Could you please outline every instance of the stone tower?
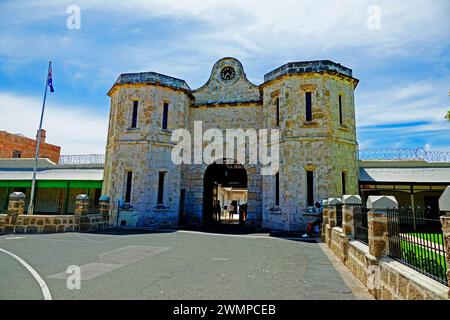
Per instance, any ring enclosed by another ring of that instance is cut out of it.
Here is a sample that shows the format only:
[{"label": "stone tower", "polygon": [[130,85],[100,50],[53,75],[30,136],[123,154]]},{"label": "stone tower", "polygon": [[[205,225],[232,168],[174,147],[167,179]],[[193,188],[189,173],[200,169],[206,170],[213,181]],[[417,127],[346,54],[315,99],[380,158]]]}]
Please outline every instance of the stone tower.
[{"label": "stone tower", "polygon": [[[190,102],[190,89],[185,81],[152,72],[121,74],[108,93],[111,99],[108,136],[107,141],[103,193],[111,198],[111,222],[129,226],[177,225],[178,221],[180,188],[181,184],[181,167],[174,165],[171,160],[171,150],[174,144],[171,140],[171,130],[187,126]],[[117,217],[119,203],[131,203],[131,207],[120,210],[120,218]],[[162,198],[158,194],[158,186],[161,182],[165,183]]]},{"label": "stone tower", "polygon": [[358,167],[355,116],[354,93],[358,80],[352,77],[352,70],[327,60],[314,61],[287,63],[264,76],[264,82],[260,87],[263,93],[264,109],[264,126],[269,127],[279,127],[281,131],[279,185],[279,205],[275,205],[275,176],[263,176],[264,209],[263,216],[263,224],[269,228],[294,230],[303,228],[306,222],[302,214],[317,201],[330,197],[340,197],[344,194],[358,194]]}]

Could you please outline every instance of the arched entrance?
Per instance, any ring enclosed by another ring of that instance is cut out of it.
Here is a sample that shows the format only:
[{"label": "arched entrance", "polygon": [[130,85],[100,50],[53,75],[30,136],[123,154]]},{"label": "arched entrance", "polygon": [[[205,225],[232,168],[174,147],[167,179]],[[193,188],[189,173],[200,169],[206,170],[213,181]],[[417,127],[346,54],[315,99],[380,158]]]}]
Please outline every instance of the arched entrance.
[{"label": "arched entrance", "polygon": [[247,173],[245,169],[241,164],[231,163],[225,161],[222,163],[214,163],[208,166],[204,174],[203,195],[203,224],[209,225],[214,224],[245,224],[247,208],[247,189],[248,185],[247,178]]}]

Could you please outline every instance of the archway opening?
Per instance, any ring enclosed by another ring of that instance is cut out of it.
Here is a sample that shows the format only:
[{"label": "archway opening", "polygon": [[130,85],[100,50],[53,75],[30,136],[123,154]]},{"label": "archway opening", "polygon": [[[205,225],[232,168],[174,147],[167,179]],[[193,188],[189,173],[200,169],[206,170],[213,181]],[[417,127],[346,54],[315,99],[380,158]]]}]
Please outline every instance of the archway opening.
[{"label": "archway opening", "polygon": [[248,207],[247,209],[248,190],[247,173],[245,169],[241,164],[231,163],[224,161],[221,163],[214,163],[208,166],[205,172],[204,177],[203,217],[203,224],[208,225],[220,224],[235,225],[244,224],[247,217]]}]

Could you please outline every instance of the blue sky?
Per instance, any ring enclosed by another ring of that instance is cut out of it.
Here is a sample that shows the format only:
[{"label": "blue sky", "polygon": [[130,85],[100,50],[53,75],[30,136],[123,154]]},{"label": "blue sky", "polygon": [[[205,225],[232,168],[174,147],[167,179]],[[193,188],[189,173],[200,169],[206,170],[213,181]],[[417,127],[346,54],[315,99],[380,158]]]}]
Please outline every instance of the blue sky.
[{"label": "blue sky", "polygon": [[[135,1],[62,0],[24,1],[17,0],[0,2],[0,130],[34,136],[41,106],[48,60],[53,60],[55,94],[49,95],[44,125],[49,142],[61,145],[63,154],[104,153],[109,107],[107,92],[121,72],[153,71],[185,79],[193,90],[201,86],[208,78],[213,63],[224,56],[234,56],[243,63],[248,78],[256,84],[262,83],[264,74],[287,62],[308,60],[329,59],[349,67],[360,81],[355,93],[359,148],[409,148],[422,147],[438,150],[450,150],[450,125],[443,116],[450,107],[450,0],[375,1],[354,0],[334,1],[264,0],[256,1],[234,0]],[[70,15],[66,11],[69,5],[79,5],[81,16],[81,29],[67,29],[66,21]],[[372,5],[380,10],[379,29],[368,28],[367,21],[373,17]]]}]

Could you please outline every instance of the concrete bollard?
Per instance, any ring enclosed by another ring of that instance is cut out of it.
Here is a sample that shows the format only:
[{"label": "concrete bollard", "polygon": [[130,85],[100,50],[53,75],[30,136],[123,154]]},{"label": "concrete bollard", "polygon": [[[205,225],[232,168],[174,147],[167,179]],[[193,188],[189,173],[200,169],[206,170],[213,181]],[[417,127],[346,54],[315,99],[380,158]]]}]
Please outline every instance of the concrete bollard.
[{"label": "concrete bollard", "polygon": [[80,194],[76,196],[76,198],[75,215],[82,216],[82,215],[86,215],[88,214],[89,204],[89,197],[85,194]]},{"label": "concrete bollard", "polygon": [[328,199],[329,213],[329,221],[328,223],[330,226],[332,228],[336,226],[336,205],[338,205],[342,204],[342,203],[341,199],[337,198],[330,198]]},{"label": "concrete bollard", "polygon": [[332,228],[336,226],[336,205],[342,204],[341,199],[337,198],[329,198],[327,202],[328,204],[328,224],[325,225],[325,241],[330,248],[331,244],[331,238]]},{"label": "concrete bollard", "polygon": [[343,207],[343,220],[342,225],[343,233],[348,236],[350,237],[354,237],[355,231],[354,219],[353,212],[354,207],[359,206],[361,205],[362,201],[360,196],[358,195],[344,195],[342,199]]},{"label": "concrete bollard", "polygon": [[387,217],[387,209],[398,209],[398,203],[394,196],[369,196],[367,201],[368,217],[368,237],[369,253],[374,257],[378,259],[388,253],[388,241],[387,226],[388,222]]},{"label": "concrete bollard", "polygon": [[7,213],[10,216],[24,215],[25,202],[26,197],[24,193],[20,192],[14,192],[9,195],[9,199]]}]

